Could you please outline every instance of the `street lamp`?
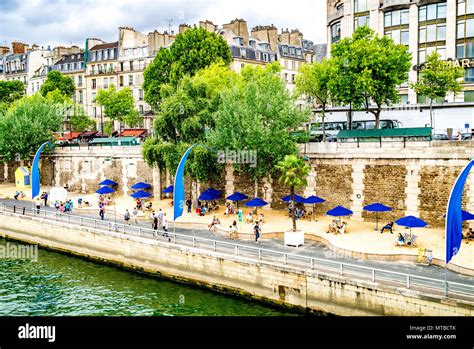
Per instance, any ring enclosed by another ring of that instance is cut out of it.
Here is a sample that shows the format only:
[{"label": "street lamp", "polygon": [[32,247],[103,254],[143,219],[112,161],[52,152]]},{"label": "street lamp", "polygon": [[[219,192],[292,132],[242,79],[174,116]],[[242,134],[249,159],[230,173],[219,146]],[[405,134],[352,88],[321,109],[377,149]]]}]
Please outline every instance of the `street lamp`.
[{"label": "street lamp", "polygon": [[267,190],[270,189],[266,186],[263,187],[264,191],[264,200],[268,199],[267,198]]}]

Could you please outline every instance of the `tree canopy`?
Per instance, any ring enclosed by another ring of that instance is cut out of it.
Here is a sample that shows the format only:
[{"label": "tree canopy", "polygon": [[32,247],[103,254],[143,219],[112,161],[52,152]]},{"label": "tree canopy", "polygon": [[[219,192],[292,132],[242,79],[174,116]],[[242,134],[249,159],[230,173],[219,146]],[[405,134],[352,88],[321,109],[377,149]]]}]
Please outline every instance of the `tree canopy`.
[{"label": "tree canopy", "polygon": [[143,118],[134,107],[134,99],[131,91],[128,87],[117,91],[113,85],[106,90],[100,90],[96,98],[98,104],[104,107],[104,113],[108,118],[122,122],[131,127],[137,126],[142,122]]},{"label": "tree canopy", "polygon": [[55,70],[49,72],[45,81],[40,88],[40,92],[42,96],[47,96],[47,94],[57,89],[64,95],[71,98],[74,96],[75,88],[74,82],[71,77],[64,75],[60,71]]},{"label": "tree canopy", "polygon": [[291,96],[279,75],[280,67],[278,63],[273,63],[264,68],[246,67],[242,73],[243,81],[240,86],[234,87],[222,93],[222,100],[215,114],[215,127],[209,132],[208,143],[212,148],[217,150],[250,151],[256,152],[257,162],[255,166],[247,164],[235,164],[236,168],[245,170],[256,181],[275,172],[275,165],[287,155],[297,153],[296,143],[288,129],[296,128],[309,119],[310,110],[300,110],[295,102],[295,98]]},{"label": "tree canopy", "polygon": [[184,75],[193,76],[200,70],[220,60],[226,65],[232,61],[232,58],[229,46],[221,36],[201,28],[192,28],[176,36],[176,38],[169,48],[161,48],[153,61],[146,69],[144,73],[144,82],[143,86],[145,93],[145,99],[153,108],[157,109],[162,96],[161,90],[164,85],[169,84],[176,87]]},{"label": "tree canopy", "polygon": [[10,81],[0,81],[0,104],[4,103],[7,105],[9,105],[15,101],[23,97],[25,92],[25,88],[23,83],[18,80],[14,80]]},{"label": "tree canopy", "polygon": [[0,116],[0,157],[6,161],[13,161],[18,153],[22,160],[29,160],[34,154],[40,145],[45,142],[54,140],[53,132],[56,132],[60,130],[64,120],[63,110],[45,99],[45,98],[38,94],[29,97],[25,97],[13,103],[6,113]]},{"label": "tree canopy", "polygon": [[456,94],[462,90],[462,86],[460,80],[464,75],[464,69],[444,61],[440,60],[441,56],[436,52],[434,52],[428,56],[423,68],[419,71],[418,81],[415,83],[411,83],[411,86],[418,95],[427,96],[430,100],[430,111],[431,125],[433,128],[432,104],[435,99],[440,98],[444,99],[449,92]]},{"label": "tree canopy", "polygon": [[[373,114],[376,120],[376,127],[379,128],[380,114],[383,105],[391,105],[399,100],[397,87],[408,80],[408,74],[411,64],[411,55],[404,45],[395,44],[392,39],[386,36],[377,36],[372,29],[362,26],[357,29],[351,38],[346,38],[333,45],[331,53],[335,69],[329,85],[333,99],[345,105],[349,105],[356,110],[364,109]],[[371,107],[371,103],[375,104],[375,108]]]}]

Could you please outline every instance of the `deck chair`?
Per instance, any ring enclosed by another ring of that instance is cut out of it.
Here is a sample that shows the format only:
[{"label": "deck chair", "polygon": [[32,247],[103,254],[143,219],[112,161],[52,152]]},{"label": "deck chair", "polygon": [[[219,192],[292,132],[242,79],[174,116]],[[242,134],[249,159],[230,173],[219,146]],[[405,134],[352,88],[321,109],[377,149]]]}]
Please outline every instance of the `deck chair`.
[{"label": "deck chair", "polygon": [[410,246],[414,246],[416,241],[417,237],[416,235],[410,235],[409,233],[405,233],[404,236],[405,245]]}]

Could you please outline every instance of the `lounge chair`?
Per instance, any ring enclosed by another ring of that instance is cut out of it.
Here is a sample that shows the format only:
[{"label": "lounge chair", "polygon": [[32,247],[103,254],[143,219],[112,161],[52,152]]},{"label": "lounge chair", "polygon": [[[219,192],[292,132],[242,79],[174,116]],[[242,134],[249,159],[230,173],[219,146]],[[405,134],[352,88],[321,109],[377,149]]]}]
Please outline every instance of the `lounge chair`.
[{"label": "lounge chair", "polygon": [[409,234],[410,233],[405,233],[404,236],[405,245],[410,246],[414,246],[415,244],[415,242],[418,236]]}]

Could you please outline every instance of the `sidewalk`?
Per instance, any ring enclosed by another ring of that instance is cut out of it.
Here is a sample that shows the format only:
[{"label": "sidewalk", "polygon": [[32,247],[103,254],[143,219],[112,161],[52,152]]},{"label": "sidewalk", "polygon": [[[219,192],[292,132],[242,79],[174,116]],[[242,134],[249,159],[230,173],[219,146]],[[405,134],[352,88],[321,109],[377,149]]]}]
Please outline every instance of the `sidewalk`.
[{"label": "sidewalk", "polygon": [[[318,216],[317,221],[297,220],[297,228],[304,231],[307,240],[316,240],[322,242],[339,253],[352,252],[352,257],[364,259],[370,257],[374,259],[387,260],[408,260],[403,256],[412,256],[411,261],[418,256],[418,248],[425,248],[433,250],[433,259],[444,260],[445,251],[444,229],[424,228],[412,229],[413,234],[418,236],[415,247],[398,247],[395,242],[398,232],[404,233],[408,231],[402,227],[395,225],[394,235],[387,232],[381,235],[379,231],[374,231],[375,223],[369,222],[363,222],[347,219],[349,233],[342,235],[326,234],[329,223],[334,218],[326,216]],[[292,228],[291,220],[284,211],[258,209],[265,215],[264,223],[262,227],[261,239],[283,238],[283,232]],[[474,243],[466,244],[463,240],[460,252],[450,262],[451,266],[455,265],[474,271]],[[70,197],[76,204],[79,197],[90,202],[93,207],[80,209],[75,208],[76,213],[97,214],[98,210],[97,194],[86,194],[70,193]],[[212,221],[214,213],[204,216],[198,216],[194,211],[187,213],[185,208],[182,216],[177,221],[183,223],[195,223],[208,224]],[[117,197],[116,202],[117,221],[121,221],[126,208],[132,213],[136,201],[130,197]],[[173,208],[170,204],[172,199],[156,200],[152,200],[154,210],[157,211],[161,208],[166,214],[171,223],[173,215]],[[220,228],[226,231],[233,221],[238,219],[236,214],[229,217],[224,216],[224,209],[222,204],[216,214],[222,224]],[[16,190],[12,184],[0,184],[0,198],[12,198]],[[239,228],[239,233],[252,240],[253,232],[251,224],[242,223]],[[112,218],[114,211],[113,206],[107,207],[107,216]],[[245,215],[251,210],[242,206],[245,220]],[[26,201],[30,194],[30,190],[24,190]],[[145,221],[144,214],[138,220]],[[383,219],[379,223],[379,229],[383,224]],[[47,187],[42,187],[42,191],[50,189]]]}]

